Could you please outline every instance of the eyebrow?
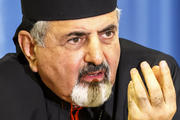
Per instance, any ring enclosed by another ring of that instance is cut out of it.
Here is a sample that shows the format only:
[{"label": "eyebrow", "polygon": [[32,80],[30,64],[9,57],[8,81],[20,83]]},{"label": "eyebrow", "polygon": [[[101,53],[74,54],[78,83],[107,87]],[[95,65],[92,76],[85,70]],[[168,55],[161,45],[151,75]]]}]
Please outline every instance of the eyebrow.
[{"label": "eyebrow", "polygon": [[117,29],[117,26],[113,24],[111,24],[109,25],[103,29],[98,32],[101,33],[102,33],[106,31],[113,30]]},{"label": "eyebrow", "polygon": [[[71,32],[65,35],[66,37],[75,36],[80,36],[78,37],[82,36],[90,34],[91,33],[88,33],[80,31],[73,31],[75,32]],[[111,24],[109,25],[103,29],[99,31],[98,32],[98,33],[102,33],[106,31],[111,30],[117,29],[117,26],[113,24]]]},{"label": "eyebrow", "polygon": [[79,31],[75,31],[75,32],[68,33],[67,35],[64,35],[69,37],[70,36],[83,36],[89,34],[89,33]]}]

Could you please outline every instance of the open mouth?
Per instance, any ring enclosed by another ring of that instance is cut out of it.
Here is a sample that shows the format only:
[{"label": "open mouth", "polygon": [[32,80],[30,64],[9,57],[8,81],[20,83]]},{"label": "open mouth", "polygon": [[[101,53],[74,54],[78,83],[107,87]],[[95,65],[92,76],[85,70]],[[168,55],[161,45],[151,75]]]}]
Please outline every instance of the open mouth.
[{"label": "open mouth", "polygon": [[100,70],[102,71],[90,72],[82,76],[81,81],[88,82],[100,82],[104,79],[105,73],[105,71],[104,71]]}]

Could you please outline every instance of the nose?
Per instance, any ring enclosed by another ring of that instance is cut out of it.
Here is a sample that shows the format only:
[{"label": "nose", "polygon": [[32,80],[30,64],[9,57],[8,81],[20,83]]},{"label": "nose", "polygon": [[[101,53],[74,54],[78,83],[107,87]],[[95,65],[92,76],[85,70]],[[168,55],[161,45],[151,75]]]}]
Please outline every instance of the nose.
[{"label": "nose", "polygon": [[88,44],[86,49],[85,62],[89,63],[87,62],[94,63],[96,65],[100,65],[103,61],[104,58],[102,46],[100,41],[97,35],[93,36],[92,35],[89,39]]}]

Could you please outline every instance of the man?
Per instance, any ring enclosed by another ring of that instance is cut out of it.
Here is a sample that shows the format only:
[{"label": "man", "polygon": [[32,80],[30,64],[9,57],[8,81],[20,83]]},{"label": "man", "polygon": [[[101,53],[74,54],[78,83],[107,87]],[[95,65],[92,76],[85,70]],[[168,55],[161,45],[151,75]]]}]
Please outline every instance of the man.
[{"label": "man", "polygon": [[180,70],[177,64],[173,58],[160,52],[146,48],[130,41],[118,38],[118,25],[119,11],[116,7],[116,0],[79,0],[74,2],[73,0],[56,0],[52,1],[44,0],[21,0],[22,4],[23,20],[21,24],[18,28],[14,37],[14,42],[18,52],[14,54],[9,54],[2,58],[0,62],[0,91],[1,96],[0,101],[0,115],[2,120],[165,120],[180,119],[180,112],[177,108],[179,105],[179,96]]}]

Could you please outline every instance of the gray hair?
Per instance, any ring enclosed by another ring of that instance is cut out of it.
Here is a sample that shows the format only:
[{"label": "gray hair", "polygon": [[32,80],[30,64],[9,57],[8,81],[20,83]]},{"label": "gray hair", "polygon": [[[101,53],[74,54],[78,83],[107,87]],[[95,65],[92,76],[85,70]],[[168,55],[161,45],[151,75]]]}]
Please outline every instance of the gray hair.
[{"label": "gray hair", "polygon": [[[45,38],[48,26],[48,21],[37,21],[34,25],[30,32],[31,35],[37,44],[41,46],[44,46],[44,38]],[[122,11],[118,8],[116,8],[117,12],[118,21],[119,21],[121,12]]]},{"label": "gray hair", "polygon": [[34,25],[30,32],[30,33],[32,37],[36,42],[38,45],[43,46],[44,46],[44,41],[43,41],[45,37],[47,31],[48,25],[48,21],[37,21]]}]

